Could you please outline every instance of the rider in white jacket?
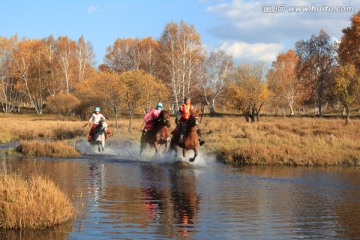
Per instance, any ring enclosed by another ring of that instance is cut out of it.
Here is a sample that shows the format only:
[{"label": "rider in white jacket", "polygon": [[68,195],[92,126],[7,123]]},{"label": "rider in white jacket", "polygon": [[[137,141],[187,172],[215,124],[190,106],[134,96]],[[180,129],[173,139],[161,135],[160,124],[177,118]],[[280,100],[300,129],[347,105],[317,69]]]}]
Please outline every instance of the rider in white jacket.
[{"label": "rider in white jacket", "polygon": [[105,120],[105,118],[100,112],[100,108],[98,107],[96,107],[94,111],[94,112],[89,120],[90,125],[93,121],[93,124],[90,130],[89,137],[88,135],[88,140],[90,141],[92,140],[95,128],[97,127],[101,120]]}]

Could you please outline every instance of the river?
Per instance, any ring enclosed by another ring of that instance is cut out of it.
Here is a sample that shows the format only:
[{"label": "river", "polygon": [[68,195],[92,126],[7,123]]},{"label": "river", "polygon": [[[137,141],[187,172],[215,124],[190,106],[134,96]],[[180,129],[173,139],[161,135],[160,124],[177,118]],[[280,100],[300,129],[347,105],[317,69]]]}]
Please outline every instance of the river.
[{"label": "river", "polygon": [[[0,239],[160,239],[346,239],[360,239],[360,169],[352,167],[234,167],[217,162],[215,158],[202,154],[193,164],[174,164],[174,156],[164,156],[152,158],[148,156],[139,158],[138,149],[130,144],[122,147],[110,146],[105,154],[89,154],[76,159],[50,159],[2,160],[4,169],[24,175],[31,174],[44,174],[50,178],[74,201],[79,213],[74,221],[54,229],[41,231],[0,231]],[[80,144],[79,148],[87,148]]]}]

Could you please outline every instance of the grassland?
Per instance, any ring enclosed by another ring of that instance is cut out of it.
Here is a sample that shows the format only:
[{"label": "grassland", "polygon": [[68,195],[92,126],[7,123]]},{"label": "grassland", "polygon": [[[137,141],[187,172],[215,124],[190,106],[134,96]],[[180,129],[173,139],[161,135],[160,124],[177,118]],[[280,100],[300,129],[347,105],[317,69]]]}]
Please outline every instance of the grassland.
[{"label": "grassland", "polygon": [[[205,116],[200,124],[206,144],[201,149],[206,152],[218,155],[219,159],[227,163],[242,164],[267,165],[360,165],[360,119],[351,120],[349,125],[345,125],[343,119],[329,118],[312,118],[264,117],[255,123],[248,123],[240,116],[223,116],[211,117]],[[59,152],[66,153],[64,157],[76,156],[79,154],[75,151],[74,142],[79,139],[86,139],[89,127],[83,127],[85,122],[79,121],[60,121],[53,117],[46,116],[3,114],[0,119],[8,123],[0,126],[0,142],[18,141],[22,140],[20,147],[22,153],[31,156],[41,156],[45,155],[56,156],[61,156],[56,148],[68,150]],[[128,132],[128,119],[122,118],[117,132],[114,121],[108,121],[109,127],[114,134],[111,138],[118,139],[126,139],[139,142],[142,126],[142,119],[138,118],[133,120],[132,132]]]}]

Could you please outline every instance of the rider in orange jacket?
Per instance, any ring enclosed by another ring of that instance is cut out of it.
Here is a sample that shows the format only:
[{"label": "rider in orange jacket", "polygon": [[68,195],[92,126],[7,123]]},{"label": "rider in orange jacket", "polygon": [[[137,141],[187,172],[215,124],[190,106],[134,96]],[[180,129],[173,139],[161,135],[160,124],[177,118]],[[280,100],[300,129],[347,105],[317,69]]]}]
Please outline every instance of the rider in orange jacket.
[{"label": "rider in orange jacket", "polygon": [[[177,126],[173,131],[172,133],[175,137],[179,138],[181,134],[183,129],[185,129],[187,121],[190,117],[192,112],[193,112],[193,105],[191,104],[191,100],[189,97],[185,97],[184,100],[184,105],[183,103],[176,117],[175,123],[176,121]],[[200,128],[198,126],[197,130],[200,146],[201,146],[206,143],[205,142],[202,138],[202,136]]]}]

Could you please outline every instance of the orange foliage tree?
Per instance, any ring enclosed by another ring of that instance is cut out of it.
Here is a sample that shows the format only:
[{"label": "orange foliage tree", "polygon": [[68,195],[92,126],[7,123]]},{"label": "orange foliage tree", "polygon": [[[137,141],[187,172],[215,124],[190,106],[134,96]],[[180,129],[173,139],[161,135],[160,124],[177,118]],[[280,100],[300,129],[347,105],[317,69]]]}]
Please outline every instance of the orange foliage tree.
[{"label": "orange foliage tree", "polygon": [[344,34],[341,39],[341,41],[338,49],[338,53],[340,64],[344,66],[347,64],[349,65],[352,64],[355,66],[357,72],[360,73],[360,50],[359,52],[360,46],[360,10],[359,12],[353,15],[351,19],[351,26],[343,29],[342,31]]},{"label": "orange foliage tree", "polygon": [[296,67],[298,58],[293,50],[289,50],[288,52],[279,54],[276,60],[272,64],[272,69],[269,70],[267,77],[269,90],[271,91],[270,97],[270,101],[276,109],[280,108],[284,109],[289,107],[290,111],[290,115],[294,115],[294,105],[297,99],[299,89],[299,85],[296,76]]}]

